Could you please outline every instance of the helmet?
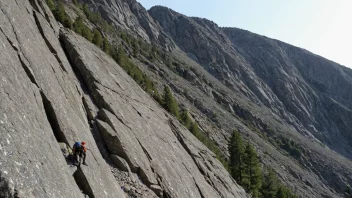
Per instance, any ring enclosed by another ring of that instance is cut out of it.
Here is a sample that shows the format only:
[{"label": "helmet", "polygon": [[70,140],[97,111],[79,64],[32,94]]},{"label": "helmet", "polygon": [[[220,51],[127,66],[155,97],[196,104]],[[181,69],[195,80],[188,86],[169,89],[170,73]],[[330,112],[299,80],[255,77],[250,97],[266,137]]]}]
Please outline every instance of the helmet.
[{"label": "helmet", "polygon": [[82,140],[81,144],[84,145],[87,143],[83,141]]}]

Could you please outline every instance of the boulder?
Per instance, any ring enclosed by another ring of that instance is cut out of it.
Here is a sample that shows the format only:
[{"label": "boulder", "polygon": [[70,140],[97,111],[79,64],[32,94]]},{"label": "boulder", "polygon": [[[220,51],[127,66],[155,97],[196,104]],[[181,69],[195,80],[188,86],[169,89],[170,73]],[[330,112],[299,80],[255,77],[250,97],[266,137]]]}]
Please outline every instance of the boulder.
[{"label": "boulder", "polygon": [[127,162],[122,158],[116,155],[110,155],[110,159],[111,158],[113,163],[116,167],[122,171],[129,172],[131,171]]}]

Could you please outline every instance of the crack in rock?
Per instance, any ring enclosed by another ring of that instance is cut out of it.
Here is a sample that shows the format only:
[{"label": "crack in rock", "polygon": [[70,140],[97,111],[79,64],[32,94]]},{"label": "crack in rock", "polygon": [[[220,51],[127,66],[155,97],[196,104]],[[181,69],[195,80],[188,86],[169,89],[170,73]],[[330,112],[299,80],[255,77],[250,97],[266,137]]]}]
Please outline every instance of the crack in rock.
[{"label": "crack in rock", "polygon": [[84,194],[89,196],[89,198],[93,198],[95,197],[93,193],[92,189],[84,173],[80,167],[79,166],[73,175],[73,176],[78,186],[83,193]]},{"label": "crack in rock", "polygon": [[0,26],[0,30],[4,35],[9,43],[12,47],[17,53],[19,61],[20,61],[21,65],[31,82],[37,86],[39,88],[38,84],[34,76],[33,72],[30,67],[26,65],[22,58],[21,53],[20,54],[19,50],[13,43],[6,35]]},{"label": "crack in rock", "polygon": [[67,73],[68,73],[65,67],[64,67],[62,62],[58,56],[58,54],[57,52],[46,37],[43,29],[40,22],[38,17],[37,15],[38,11],[37,13],[34,9],[33,12],[33,16],[35,20],[35,22],[40,33],[48,48],[54,56],[56,60],[57,60],[59,64],[61,69]]}]

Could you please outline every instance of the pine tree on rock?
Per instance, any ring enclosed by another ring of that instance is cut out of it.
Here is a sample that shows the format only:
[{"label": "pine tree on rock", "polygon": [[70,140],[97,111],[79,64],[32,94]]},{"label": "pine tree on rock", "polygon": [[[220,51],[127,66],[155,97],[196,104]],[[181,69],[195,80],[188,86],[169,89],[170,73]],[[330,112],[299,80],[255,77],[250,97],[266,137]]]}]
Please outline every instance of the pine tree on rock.
[{"label": "pine tree on rock", "polygon": [[107,38],[104,38],[103,42],[103,46],[102,47],[103,51],[109,55],[111,54],[111,45]]},{"label": "pine tree on rock", "polygon": [[186,128],[190,129],[191,125],[192,125],[192,121],[189,115],[189,113],[187,109],[184,109],[182,112],[181,117],[183,124]]},{"label": "pine tree on rock", "polygon": [[58,3],[57,13],[56,11],[56,16],[59,22],[63,22],[65,19],[66,18],[65,13],[65,8],[63,3],[61,2]]},{"label": "pine tree on rock", "polygon": [[102,37],[100,32],[96,29],[94,29],[93,32],[93,43],[99,47],[100,49],[102,46]]},{"label": "pine tree on rock", "polygon": [[77,33],[86,38],[87,40],[92,41],[93,39],[93,35],[91,31],[88,26],[87,27],[84,23],[84,18],[83,20],[82,16],[78,16],[73,24],[73,30]]},{"label": "pine tree on rock", "polygon": [[75,6],[79,6],[79,4],[78,0],[74,0],[72,1]]},{"label": "pine tree on rock", "polygon": [[156,101],[160,104],[162,105],[163,101],[163,100],[157,89],[154,87],[153,88],[153,96]]},{"label": "pine tree on rock", "polygon": [[272,169],[270,169],[269,168],[268,173],[265,174],[263,180],[264,178],[262,186],[261,193],[264,198],[272,198],[276,197],[276,196],[278,189],[278,181],[277,177]]},{"label": "pine tree on rock", "polygon": [[164,90],[163,101],[164,107],[165,109],[176,117],[178,118],[179,116],[179,110],[178,105],[169,87],[168,86],[164,86]]},{"label": "pine tree on rock", "polygon": [[85,25],[83,27],[82,36],[88,40],[88,41],[92,42],[93,38],[93,35],[90,29]]},{"label": "pine tree on rock", "polygon": [[46,0],[46,2],[49,8],[52,12],[56,10],[55,4],[54,4],[53,0]]},{"label": "pine tree on rock", "polygon": [[247,144],[245,149],[244,168],[245,178],[243,182],[244,184],[244,188],[255,198],[259,197],[259,190],[261,186],[261,177],[262,177],[257,154],[253,147],[248,143]]},{"label": "pine tree on rock", "polygon": [[73,24],[73,30],[77,33],[81,35],[82,35],[82,34],[83,18],[80,16],[78,16]]},{"label": "pine tree on rock", "polygon": [[286,186],[280,185],[277,191],[275,198],[297,198]]},{"label": "pine tree on rock", "polygon": [[133,51],[133,53],[134,57],[138,57],[138,56],[140,52],[140,48],[139,44],[137,40],[134,40],[132,45]]},{"label": "pine tree on rock", "polygon": [[62,23],[64,27],[69,28],[71,29],[72,27],[72,22],[70,18],[67,13],[66,13],[64,4],[62,2],[58,2],[58,7],[56,11],[55,9],[55,17],[58,21]]},{"label": "pine tree on rock", "polygon": [[89,17],[90,11],[88,5],[89,4],[84,4],[83,7],[83,12],[87,15],[85,16]]},{"label": "pine tree on rock", "polygon": [[244,162],[243,164],[244,152],[243,143],[242,138],[239,132],[235,131],[234,131],[230,140],[228,147],[230,155],[230,159],[229,163],[230,167],[230,172],[232,176],[237,182],[238,184],[242,185],[243,175],[244,170],[243,168]]},{"label": "pine tree on rock", "polygon": [[280,186],[277,191],[275,197],[278,198],[288,198],[288,196],[286,192],[286,189],[282,186]]},{"label": "pine tree on rock", "polygon": [[197,123],[195,122],[194,121],[191,125],[191,126],[190,130],[193,135],[199,139],[200,137],[199,127]]},{"label": "pine tree on rock", "polygon": [[123,68],[126,70],[127,70],[128,64],[128,58],[123,48],[122,47],[123,46],[118,47],[117,58],[116,56],[118,64]]}]

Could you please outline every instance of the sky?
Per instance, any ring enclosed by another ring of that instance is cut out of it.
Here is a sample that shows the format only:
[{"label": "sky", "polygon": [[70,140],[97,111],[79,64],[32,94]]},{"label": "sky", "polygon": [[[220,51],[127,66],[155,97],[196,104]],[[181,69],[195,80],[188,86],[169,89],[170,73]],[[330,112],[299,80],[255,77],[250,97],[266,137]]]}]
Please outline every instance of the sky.
[{"label": "sky", "polygon": [[147,9],[155,5],[163,5],[185,15],[206,18],[213,21],[222,27],[236,27],[283,41],[290,44],[303,48],[345,66],[352,68],[352,0],[215,0],[137,0]]}]

